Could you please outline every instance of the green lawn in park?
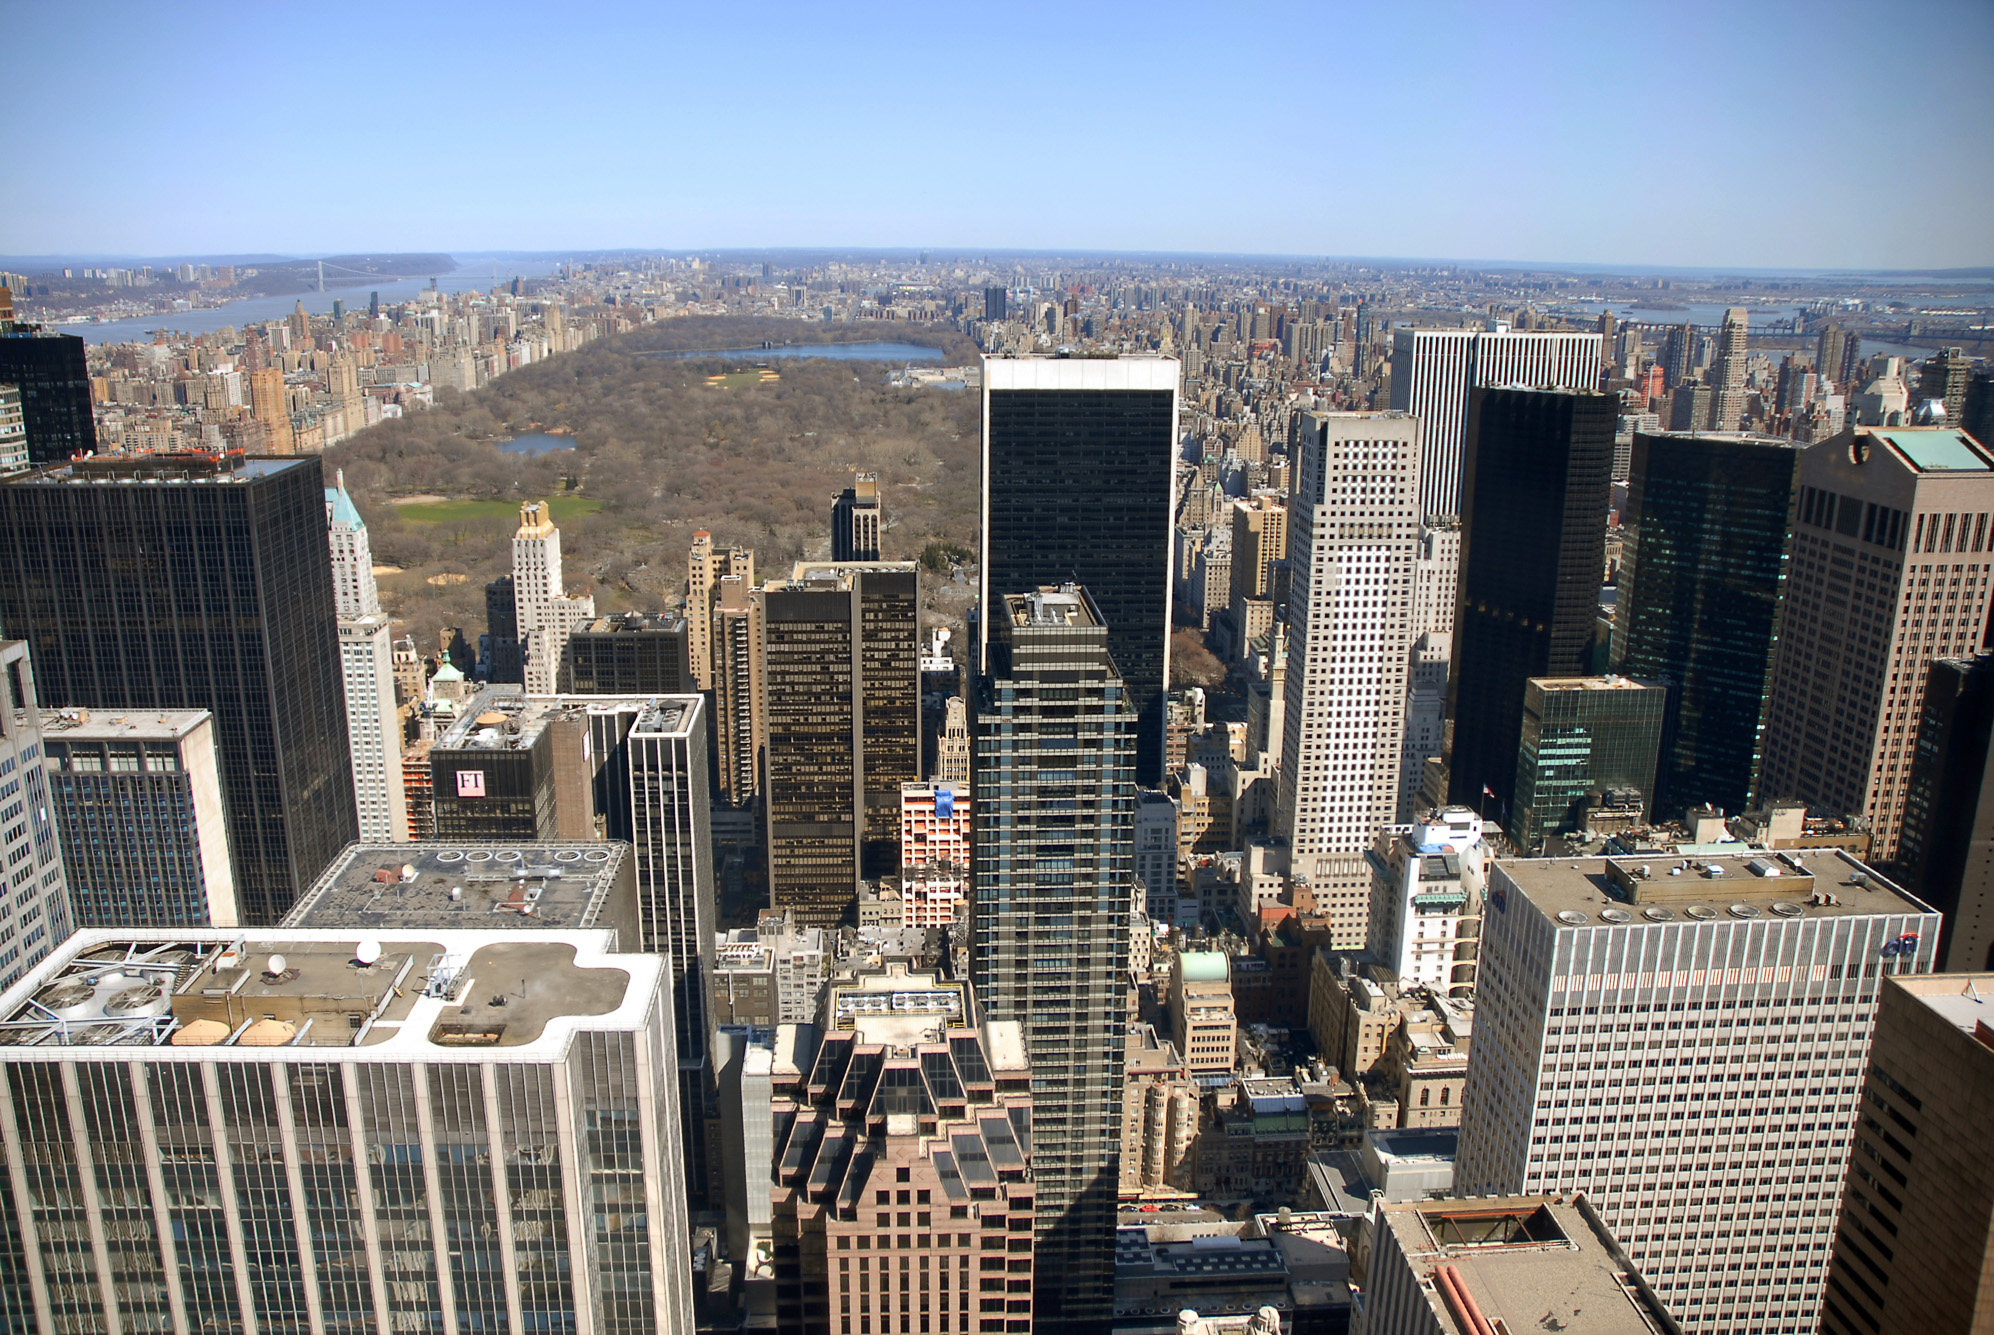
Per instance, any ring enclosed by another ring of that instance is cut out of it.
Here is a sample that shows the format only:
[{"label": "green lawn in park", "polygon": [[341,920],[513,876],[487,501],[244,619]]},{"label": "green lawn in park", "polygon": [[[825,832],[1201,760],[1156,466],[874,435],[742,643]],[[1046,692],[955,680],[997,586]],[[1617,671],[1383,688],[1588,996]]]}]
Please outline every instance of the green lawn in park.
[{"label": "green lawn in park", "polygon": [[[489,500],[451,500],[398,505],[396,511],[410,522],[425,524],[453,523],[493,518],[517,518],[519,506],[512,502]],[[558,496],[551,499],[552,518],[557,525],[599,511],[604,503],[597,499]]]}]

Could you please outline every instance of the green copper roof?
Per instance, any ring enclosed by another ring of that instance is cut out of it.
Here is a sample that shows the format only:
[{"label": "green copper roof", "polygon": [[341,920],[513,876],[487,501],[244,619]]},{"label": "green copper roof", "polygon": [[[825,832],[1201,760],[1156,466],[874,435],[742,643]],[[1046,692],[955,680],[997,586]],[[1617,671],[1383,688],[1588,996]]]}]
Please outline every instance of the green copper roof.
[{"label": "green copper roof", "polygon": [[1918,471],[1994,471],[1994,466],[1980,449],[1962,432],[1947,430],[1872,431],[1901,453]]},{"label": "green copper roof", "polygon": [[343,487],[343,478],[341,485],[325,489],[325,499],[329,508],[331,521],[336,524],[351,528],[363,527],[364,523],[349,495]]},{"label": "green copper roof", "polygon": [[1180,956],[1181,976],[1185,982],[1226,982],[1229,975],[1227,956],[1221,952],[1187,952]]}]

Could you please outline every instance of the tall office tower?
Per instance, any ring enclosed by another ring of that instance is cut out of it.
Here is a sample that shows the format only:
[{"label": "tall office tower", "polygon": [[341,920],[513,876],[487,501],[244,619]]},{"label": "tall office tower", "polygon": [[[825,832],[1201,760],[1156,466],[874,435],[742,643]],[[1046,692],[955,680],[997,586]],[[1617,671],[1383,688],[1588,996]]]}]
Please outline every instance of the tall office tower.
[{"label": "tall office tower", "polygon": [[149,711],[136,715],[44,710],[41,715],[46,777],[69,889],[72,920],[77,927],[236,926],[239,922],[212,715],[206,710]]},{"label": "tall office tower", "polygon": [[1422,425],[1423,452],[1418,494],[1422,518],[1461,515],[1465,501],[1463,448],[1468,435],[1471,391],[1478,386],[1597,391],[1603,382],[1605,347],[1600,333],[1516,332],[1499,323],[1490,331],[1401,329],[1394,332],[1391,408],[1417,416]]},{"label": "tall office tower", "polygon": [[1835,392],[1846,379],[1844,372],[1844,359],[1847,348],[1847,337],[1840,325],[1829,323],[1818,332],[1816,343],[1815,369],[1822,379],[1824,392]]},{"label": "tall office tower", "polygon": [[55,822],[50,819],[49,781],[44,771],[43,729],[36,703],[36,679],[27,643],[0,640],[0,674],[4,674],[4,697],[0,697],[0,775],[11,775],[0,788],[10,800],[0,847],[6,858],[7,913],[0,920],[0,986],[10,985],[71,933],[74,919]]},{"label": "tall office tower", "polygon": [[713,630],[711,612],[721,581],[728,576],[740,577],[746,589],[755,588],[754,554],[752,548],[715,548],[710,532],[699,530],[694,533],[688,560],[688,586],[685,615],[687,620],[692,669],[698,690],[713,690]]},{"label": "tall office tower", "polygon": [[205,459],[102,458],[0,480],[0,567],[14,573],[0,584],[0,625],[32,644],[43,706],[113,711],[207,708],[214,715],[238,898],[246,924],[272,923],[357,830],[322,488],[317,461],[247,459],[231,454]]},{"label": "tall office tower", "polygon": [[986,670],[977,685],[972,973],[990,1019],[1019,1022],[1034,1076],[1033,1158],[1037,1189],[1037,1331],[1099,1330],[1111,1315],[1129,924],[1132,907],[1137,712],[1111,654],[1112,632],[1088,592],[1067,586],[1003,595],[988,610]]},{"label": "tall office tower", "polygon": [[10,323],[0,330],[0,382],[19,388],[31,464],[60,464],[97,448],[84,340],[77,336],[15,326]]},{"label": "tall office tower", "polygon": [[728,575],[719,581],[710,619],[710,664],[707,688],[712,694],[718,754],[719,795],[736,809],[751,806],[761,791],[767,735],[765,680],[762,662],[761,602],[742,576]]},{"label": "tall office tower", "polygon": [[351,765],[360,839],[375,843],[408,838],[406,798],[402,772],[400,722],[396,706],[390,620],[381,610],[367,529],[344,486],[343,471],[336,475],[336,486],[324,491]]},{"label": "tall office tower", "polygon": [[1293,874],[1311,885],[1319,911],[1330,914],[1333,944],[1358,949],[1365,939],[1371,880],[1366,854],[1378,828],[1396,817],[1409,664],[1414,567],[1420,532],[1421,423],[1402,413],[1305,414],[1299,427],[1297,477],[1289,505],[1288,656],[1278,824],[1289,835]]},{"label": "tall office tower", "polygon": [[1958,425],[1976,440],[1985,443],[1994,441],[1994,369],[1984,369],[1974,373],[1968,384]]},{"label": "tall office tower", "polygon": [[1479,1335],[1539,1328],[1548,1331],[1583,1330],[1592,1335],[1682,1335],[1665,1304],[1637,1269],[1587,1196],[1581,1193],[1568,1199],[1561,1195],[1526,1195],[1472,1199],[1427,1199],[1374,1206],[1374,1244],[1367,1280],[1354,1300],[1358,1316],[1351,1328],[1366,1335]]},{"label": "tall office tower", "polygon": [[1613,444],[1614,399],[1600,393],[1476,389],[1465,461],[1461,591],[1453,650],[1449,709],[1454,728],[1449,766],[1449,800],[1507,821],[1513,798],[1526,681],[1536,676],[1580,676],[1588,670],[1598,614]]},{"label": "tall office tower", "polygon": [[1743,419],[1746,393],[1745,389],[1748,334],[1748,312],[1746,308],[1734,307],[1726,310],[1719,337],[1714,383],[1714,393],[1708,429],[1723,432],[1737,432]]},{"label": "tall office tower", "polygon": [[1152,923],[1175,925],[1179,920],[1178,878],[1177,873],[1179,808],[1175,799],[1162,790],[1138,789],[1136,799],[1133,869],[1140,886],[1144,912]]},{"label": "tall office tower", "polygon": [[1994,515],[1994,453],[1953,428],[1859,429],[1808,448],[1802,458],[1792,564],[1782,604],[1757,799],[1794,798],[1829,810],[1871,818],[1874,858],[1894,862],[1929,665],[1936,659],[1970,654],[1980,647],[1987,622],[1994,551],[1988,530]]},{"label": "tall office tower", "polygon": [[992,356],[984,360],[984,487],[981,532],[978,663],[987,671],[988,611],[1011,593],[1070,582],[1086,587],[1106,621],[1109,651],[1139,713],[1137,782],[1154,787],[1162,778],[1172,588],[1170,575],[1180,364],[1173,358],[1139,355],[1116,357]]},{"label": "tall office tower", "polygon": [[1231,582],[1233,597],[1263,599],[1270,597],[1274,580],[1274,565],[1287,557],[1287,508],[1284,500],[1278,492],[1264,491],[1232,504]]},{"label": "tall office tower", "polygon": [[935,782],[963,788],[969,786],[972,748],[966,703],[960,696],[950,696],[944,706],[944,717],[937,744]]},{"label": "tall office tower", "polygon": [[249,377],[252,416],[263,428],[266,450],[272,454],[291,454],[295,447],[288,392],[281,367],[267,367],[251,372]]},{"label": "tall office tower", "polygon": [[484,679],[491,684],[523,684],[523,654],[518,629],[514,581],[509,573],[487,583],[485,589],[487,632],[484,647]]},{"label": "tall office tower", "polygon": [[1963,428],[1964,409],[1973,371],[1972,361],[1957,347],[1947,347],[1927,358],[1921,367],[1917,397],[1919,401],[1936,400],[1944,404],[1946,425]]},{"label": "tall office tower", "polygon": [[1387,827],[1377,835],[1371,905],[1365,948],[1407,988],[1424,986],[1442,995],[1474,995],[1481,918],[1485,910],[1489,854],[1481,818],[1464,807],[1449,807],[1430,812],[1412,824]]},{"label": "tall office tower", "polygon": [[1360,380],[1377,369],[1373,363],[1372,346],[1374,339],[1374,319],[1369,303],[1360,301],[1356,308],[1354,335],[1353,372]]},{"label": "tall office tower", "polygon": [[570,597],[565,593],[560,536],[546,501],[521,505],[521,522],[513,540],[513,573],[517,631],[522,642],[523,679],[527,694],[554,694],[568,637],[576,627],[595,617],[594,599],[589,595]]},{"label": "tall office tower", "polygon": [[1416,814],[1427,761],[1445,753],[1445,716],[1460,567],[1460,526],[1457,519],[1439,518],[1422,522],[1415,559],[1411,614],[1412,647],[1409,662],[1396,823],[1409,822]]},{"label": "tall office tower", "polygon": [[1000,321],[1007,318],[1008,290],[1002,287],[991,286],[984,289],[984,319],[990,321]]},{"label": "tall office tower", "polygon": [[30,461],[25,416],[19,387],[0,382],[0,472],[12,472],[29,467]]},{"label": "tall office tower", "polygon": [[1945,915],[1937,967],[1950,972],[1994,967],[1994,655],[1980,654],[1970,658],[1942,659],[1931,664],[1907,782],[1897,864],[1907,889]]},{"label": "tall office tower", "polygon": [[1765,726],[1765,706],[1792,543],[1792,510],[1802,454],[1801,446],[1765,436],[1636,434],[1624,516],[1623,550],[1612,652],[1613,670],[1637,678],[1668,681],[1673,691],[1671,736],[1657,775],[1650,813],[1666,819],[1698,804],[1742,812],[1754,790]]},{"label": "tall office tower", "polygon": [[755,1184],[770,1198],[777,1327],[804,1335],[899,1329],[981,1333],[1032,1331],[1035,1269],[1046,1288],[1045,1259],[1031,1256],[1034,1204],[1046,1195],[1039,1110],[1017,1020],[978,1017],[975,996],[963,981],[901,971],[863,974],[833,986],[824,1027],[785,1024],[777,1030],[769,1077],[775,1133]]},{"label": "tall office tower", "polygon": [[562,693],[612,695],[682,694],[693,691],[689,662],[687,622],[673,615],[630,612],[621,615],[596,618],[575,625],[563,650],[559,682]]},{"label": "tall office tower", "polygon": [[384,941],[364,927],[339,929],[82,931],[0,999],[0,1137],[10,1164],[33,1164],[61,1189],[31,1194],[17,1168],[10,1210],[16,1270],[0,1296],[14,1325],[43,1330],[593,1330],[604,1334],[693,1330],[691,1263],[674,1100],[663,1096],[662,1074],[674,1061],[664,962],[651,954],[613,953],[608,931],[428,929]]},{"label": "tall office tower", "polygon": [[1986,1111],[1994,1101],[1994,973],[1886,979],[1878,1000],[1872,1063],[1868,1070],[1821,1313],[1821,1335],[1872,1335],[1885,1330],[1967,1335],[1994,1326],[1994,1163],[1986,1153]]},{"label": "tall office tower", "polygon": [[1669,688],[1663,683],[1611,676],[1596,677],[1532,678],[1526,683],[1509,832],[1518,849],[1535,854],[1548,836],[1596,828],[1596,815],[1622,828],[1647,824],[1669,701]]},{"label": "tall office tower", "polygon": [[1881,976],[1930,971],[1939,916],[1842,851],[1812,850],[1806,863],[1796,854],[1707,857],[1682,875],[1635,857],[1496,861],[1482,933],[1475,1046],[1466,1081],[1454,1185],[1459,1195],[1584,1190],[1686,1331],[1811,1332],[1818,1305]]},{"label": "tall office tower", "polygon": [[1690,379],[1696,367],[1694,334],[1687,324],[1680,324],[1668,327],[1660,359],[1665,369],[1664,387],[1671,391]]},{"label": "tall office tower", "polygon": [[917,639],[918,567],[911,563],[797,564],[790,580],[769,581],[761,595],[767,739],[764,758],[766,844],[773,908],[792,910],[801,926],[836,927],[855,909],[859,880],[893,874],[897,867],[900,784],[920,778],[920,694]]},{"label": "tall office tower", "polygon": [[834,562],[880,561],[880,543],[883,514],[877,476],[870,473],[855,473],[853,482],[834,502],[831,520],[831,557]]},{"label": "tall office tower", "polygon": [[332,567],[335,611],[341,616],[358,616],[381,612],[368,530],[344,485],[343,470],[338,470],[334,487],[325,489],[325,512]]}]

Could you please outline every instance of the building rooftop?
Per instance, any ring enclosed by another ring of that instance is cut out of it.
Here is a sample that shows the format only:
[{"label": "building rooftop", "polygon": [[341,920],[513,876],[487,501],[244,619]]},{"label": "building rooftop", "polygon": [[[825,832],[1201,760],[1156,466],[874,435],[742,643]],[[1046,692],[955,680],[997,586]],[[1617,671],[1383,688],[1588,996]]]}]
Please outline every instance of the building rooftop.
[{"label": "building rooftop", "polygon": [[1012,625],[1019,627],[1097,626],[1102,624],[1090,600],[1072,584],[1057,587],[1047,586],[1033,593],[1006,595],[1003,600]]},{"label": "building rooftop", "polygon": [[367,936],[355,932],[278,928],[246,932],[214,929],[90,930],[77,933],[0,998],[0,1046],[60,1047],[101,1060],[127,1060],[129,1047],[151,1047],[148,1059],[258,1060],[260,1047],[355,1049],[352,1059],[483,1060],[474,1050],[505,1047],[513,1060],[558,1057],[579,1030],[641,1028],[664,976],[660,956],[611,954],[609,933],[598,931],[445,931]]},{"label": "building rooftop", "polygon": [[[1399,1250],[1410,1263],[1439,1329],[1447,1335],[1472,1335],[1485,1330],[1572,1330],[1594,1335],[1672,1335],[1679,1330],[1582,1195],[1568,1201],[1560,1197],[1487,1197],[1384,1205],[1378,1226],[1391,1230]],[[1483,1320],[1479,1325],[1469,1313],[1478,1310]]]},{"label": "building rooftop", "polygon": [[422,930],[444,928],[496,930],[528,925],[552,929],[588,929],[615,925],[611,897],[630,854],[629,845],[620,842],[578,841],[501,844],[349,844],[291,910],[282,923],[287,928]]},{"label": "building rooftop", "polygon": [[1646,691],[1663,689],[1659,683],[1617,675],[1602,675],[1598,676],[1536,677],[1528,679],[1528,684],[1547,692],[1556,691]]},{"label": "building rooftop", "polygon": [[1901,976],[1893,980],[1935,1013],[1966,1033],[1978,1035],[1984,1027],[1988,1035],[1982,1040],[1994,1049],[1994,973],[1978,973]]},{"label": "building rooftop", "polygon": [[208,710],[125,710],[115,711],[78,709],[40,710],[40,725],[45,736],[53,740],[86,741],[145,739],[155,740],[180,739],[213,718]]},{"label": "building rooftop", "polygon": [[633,730],[653,734],[680,735],[688,729],[699,697],[680,695],[632,696],[526,696],[516,688],[488,688],[465,703],[455,721],[433,745],[438,750],[523,750],[532,748],[550,721],[564,717],[582,717],[596,713],[640,713]]},{"label": "building rooftop", "polygon": [[831,1031],[855,1031],[859,1042],[909,1048],[919,1043],[938,1041],[945,1031],[967,1029],[975,1024],[967,983],[909,971],[899,964],[888,964],[883,971],[839,980],[831,984],[826,1012]]},{"label": "building rooftop", "polygon": [[7,478],[6,485],[92,485],[223,484],[252,482],[290,469],[310,466],[315,472],[319,466],[316,459],[291,457],[250,457],[235,451],[202,451],[192,450],[123,455],[104,455],[41,468]]},{"label": "building rooftop", "polygon": [[1962,431],[1942,428],[1881,430],[1870,428],[1860,432],[1885,442],[1915,470],[1921,472],[1965,471],[1983,472],[1994,471],[1994,458]]},{"label": "building rooftop", "polygon": [[1732,919],[1835,917],[1931,913],[1935,911],[1839,848],[1779,851],[1752,849],[1697,858],[1673,856],[1498,859],[1495,866],[1542,911],[1570,927]]},{"label": "building rooftop", "polygon": [[624,613],[598,617],[577,626],[575,634],[599,634],[651,632],[675,633],[686,628],[685,620],[668,612],[650,613],[632,611]]}]

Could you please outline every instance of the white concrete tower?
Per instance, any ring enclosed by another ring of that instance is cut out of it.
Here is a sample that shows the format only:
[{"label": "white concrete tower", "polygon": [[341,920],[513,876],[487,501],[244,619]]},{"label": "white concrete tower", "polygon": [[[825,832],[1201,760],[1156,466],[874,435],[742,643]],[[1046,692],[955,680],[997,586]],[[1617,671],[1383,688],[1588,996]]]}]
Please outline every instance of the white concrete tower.
[{"label": "white concrete tower", "polygon": [[343,617],[381,613],[368,531],[344,485],[343,470],[336,472],[336,486],[324,490],[333,573],[336,611]]},{"label": "white concrete tower", "polygon": [[1293,874],[1313,891],[1317,909],[1332,916],[1334,945],[1356,949],[1364,944],[1372,883],[1366,853],[1380,827],[1393,823],[1396,814],[1410,650],[1414,566],[1419,543],[1420,423],[1402,413],[1331,413],[1304,417],[1296,483],[1289,502],[1289,623],[1279,824],[1290,836]]},{"label": "white concrete tower", "polygon": [[521,522],[513,541],[513,572],[517,630],[524,644],[524,687],[527,695],[556,693],[560,661],[567,639],[576,626],[596,615],[593,596],[568,597],[565,591],[559,530],[553,525],[548,502],[528,502],[521,506]]},{"label": "white concrete tower", "polygon": [[402,741],[395,699],[390,618],[382,612],[374,575],[369,534],[344,485],[342,470],[325,497],[352,770],[360,839],[365,842],[394,842],[410,838],[402,766]]}]

